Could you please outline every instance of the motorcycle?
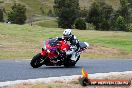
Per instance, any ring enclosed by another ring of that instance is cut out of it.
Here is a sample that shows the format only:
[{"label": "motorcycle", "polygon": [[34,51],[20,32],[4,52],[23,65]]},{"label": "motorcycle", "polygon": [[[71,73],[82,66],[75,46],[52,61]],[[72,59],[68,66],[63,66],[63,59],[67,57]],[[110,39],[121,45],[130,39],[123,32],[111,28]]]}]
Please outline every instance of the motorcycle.
[{"label": "motorcycle", "polygon": [[68,67],[75,66],[75,65],[79,59],[80,58],[80,54],[89,47],[89,44],[86,42],[79,42],[79,47],[76,52],[76,54],[77,60],[72,60],[70,59],[72,55],[66,55],[66,51],[70,50],[71,46],[72,45],[68,44],[68,42],[64,40],[59,40],[56,38],[50,38],[43,42],[44,46],[42,49],[42,51],[33,57],[30,63],[30,64],[33,68],[37,68],[43,66],[41,65],[52,66],[58,66],[65,65],[63,66]]}]

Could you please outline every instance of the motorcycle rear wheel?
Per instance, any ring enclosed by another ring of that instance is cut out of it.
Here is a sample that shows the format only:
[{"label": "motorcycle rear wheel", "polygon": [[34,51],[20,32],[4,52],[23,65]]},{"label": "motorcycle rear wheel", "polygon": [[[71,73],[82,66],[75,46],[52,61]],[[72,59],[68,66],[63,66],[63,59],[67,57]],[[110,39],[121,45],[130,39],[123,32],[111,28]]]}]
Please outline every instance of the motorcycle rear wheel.
[{"label": "motorcycle rear wheel", "polygon": [[30,63],[30,64],[33,68],[37,68],[42,66],[44,63],[44,56],[43,58],[39,52],[38,54],[33,57]]},{"label": "motorcycle rear wheel", "polygon": [[66,63],[65,62],[64,67],[68,68],[71,67],[75,67],[75,63],[76,65],[75,61],[74,63],[70,61]]},{"label": "motorcycle rear wheel", "polygon": [[70,59],[71,57],[69,55],[69,57],[65,59],[64,67],[68,68],[69,67],[75,67],[75,66],[77,62],[80,58],[80,55],[79,55],[76,61],[74,61]]}]

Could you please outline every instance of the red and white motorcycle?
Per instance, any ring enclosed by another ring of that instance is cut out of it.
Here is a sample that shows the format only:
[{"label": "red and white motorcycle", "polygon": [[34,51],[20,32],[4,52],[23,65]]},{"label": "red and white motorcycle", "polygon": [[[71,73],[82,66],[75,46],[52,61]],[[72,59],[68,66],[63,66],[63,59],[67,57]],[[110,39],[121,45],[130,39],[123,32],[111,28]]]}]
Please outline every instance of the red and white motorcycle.
[{"label": "red and white motorcycle", "polygon": [[59,40],[56,39],[58,38],[52,38],[50,39],[46,39],[48,40],[44,41],[44,48],[43,46],[42,51],[33,57],[30,63],[33,68],[37,68],[43,66],[41,65],[52,66],[58,66],[65,65],[63,66],[68,67],[75,66],[75,65],[79,59],[80,57],[81,52],[85,50],[89,47],[89,44],[85,42],[80,42],[79,44],[79,48],[76,52],[77,59],[78,60],[74,61],[70,59],[71,57],[71,55],[66,55],[66,51],[70,50],[70,46],[71,47],[67,42],[68,41],[63,40],[59,41]]}]

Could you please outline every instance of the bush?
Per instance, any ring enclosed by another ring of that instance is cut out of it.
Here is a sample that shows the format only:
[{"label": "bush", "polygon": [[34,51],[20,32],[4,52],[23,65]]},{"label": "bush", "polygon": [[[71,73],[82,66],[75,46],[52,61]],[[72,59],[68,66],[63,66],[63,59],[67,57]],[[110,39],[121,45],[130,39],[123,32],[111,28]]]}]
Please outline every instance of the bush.
[{"label": "bush", "polygon": [[86,23],[86,29],[89,30],[95,30],[96,29],[95,25],[88,23]]},{"label": "bush", "polygon": [[0,0],[0,3],[4,3],[4,0]]},{"label": "bush", "polygon": [[86,30],[86,23],[84,19],[80,18],[78,18],[77,20],[76,18],[75,24],[75,28],[78,29],[82,30]]},{"label": "bush", "polygon": [[127,29],[129,32],[132,32],[132,23],[130,24],[128,24]]},{"label": "bush", "polygon": [[111,25],[109,20],[103,19],[100,24],[100,30],[103,31],[107,31],[111,30],[110,27],[111,29]]},{"label": "bush", "polygon": [[127,25],[126,27],[127,24],[124,17],[120,16],[116,19],[116,24],[117,30],[122,31],[127,31]]},{"label": "bush", "polygon": [[24,5],[18,4],[15,3],[12,7],[12,12],[11,10],[8,14],[8,21],[12,22],[10,23],[19,24],[24,24],[27,18],[26,15],[26,7]]}]

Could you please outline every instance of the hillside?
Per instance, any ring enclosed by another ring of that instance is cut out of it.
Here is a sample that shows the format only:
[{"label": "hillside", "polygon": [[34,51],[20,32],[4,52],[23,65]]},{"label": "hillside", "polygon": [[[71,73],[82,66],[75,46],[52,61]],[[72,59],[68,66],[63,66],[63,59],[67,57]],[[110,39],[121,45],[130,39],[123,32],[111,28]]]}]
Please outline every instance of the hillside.
[{"label": "hillside", "polygon": [[[5,8],[7,12],[10,11],[11,8],[10,8],[13,4],[14,2],[18,3],[22,3],[22,4],[26,5],[27,9],[27,13],[28,17],[35,16],[43,15],[42,14],[42,9],[45,15],[46,14],[47,14],[49,10],[52,10],[53,8],[54,0],[4,0],[0,0],[2,2],[3,1],[3,3],[0,4]],[[86,8],[84,7],[88,8],[89,8],[89,7],[94,0],[81,0],[79,1],[81,9],[82,8]],[[117,9],[119,6],[120,5],[119,0],[101,0],[104,1],[108,4],[112,5],[114,9]]]}]

